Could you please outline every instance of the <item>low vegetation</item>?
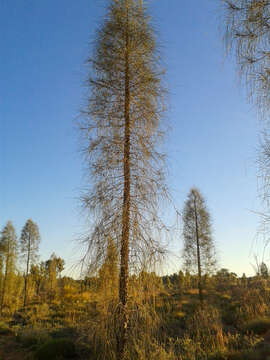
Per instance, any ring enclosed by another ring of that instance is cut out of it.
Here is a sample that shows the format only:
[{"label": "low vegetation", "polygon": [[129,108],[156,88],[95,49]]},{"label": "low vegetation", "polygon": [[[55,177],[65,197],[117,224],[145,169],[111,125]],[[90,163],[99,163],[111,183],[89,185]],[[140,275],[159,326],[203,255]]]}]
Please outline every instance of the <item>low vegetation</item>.
[{"label": "low vegetation", "polygon": [[[181,271],[170,276],[160,277],[153,273],[144,272],[130,278],[130,290],[134,295],[129,301],[130,321],[128,347],[130,359],[185,360],[247,360],[267,360],[270,356],[270,278],[263,279],[260,275],[252,277],[238,277],[224,268],[214,275],[203,278],[204,291],[203,289],[204,302],[202,307],[198,289],[198,277]],[[13,306],[6,306],[0,325],[0,354],[5,360],[35,359],[39,360],[48,359],[108,359],[115,360],[115,332],[117,332],[117,293],[114,287],[109,286],[114,280],[113,268],[107,262],[97,276],[78,280],[64,277],[57,279],[54,295],[43,301],[46,296],[46,284],[41,284],[39,297],[34,294],[29,299],[29,305],[24,308],[22,303],[14,312]],[[33,280],[29,278],[30,289],[35,286]],[[105,271],[110,268],[110,275]]]}]

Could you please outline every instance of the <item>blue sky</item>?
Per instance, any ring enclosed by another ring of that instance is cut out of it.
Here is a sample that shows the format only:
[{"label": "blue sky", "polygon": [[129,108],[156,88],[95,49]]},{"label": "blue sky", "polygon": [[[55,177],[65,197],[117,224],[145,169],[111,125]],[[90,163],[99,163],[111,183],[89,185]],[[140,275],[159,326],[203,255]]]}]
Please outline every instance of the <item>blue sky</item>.
[{"label": "blue sky", "polygon": [[[39,225],[42,238],[41,249],[42,258],[47,259],[53,251],[65,258],[70,266],[78,256],[75,240],[84,228],[78,203],[79,190],[83,185],[81,157],[79,153],[78,133],[75,128],[76,117],[83,102],[83,84],[87,73],[83,62],[91,53],[91,41],[105,11],[106,0],[48,0],[44,1],[28,0],[0,0],[0,43],[1,47],[0,72],[0,224],[1,228],[8,219],[12,220],[19,234],[29,216]],[[180,210],[191,186],[199,187],[207,200],[212,215],[214,235],[219,253],[220,265],[240,274],[244,272],[252,274],[252,252],[261,250],[262,244],[253,245],[258,227],[258,216],[253,213],[261,208],[257,192],[256,150],[258,146],[259,124],[255,109],[248,103],[235,73],[235,64],[231,58],[225,58],[220,27],[221,16],[218,0],[191,1],[167,0],[152,0],[150,4],[150,10],[162,47],[163,60],[167,70],[166,80],[170,91],[167,120],[171,128],[166,144],[169,172],[168,181],[176,205]],[[175,233],[171,248],[175,254],[180,254],[181,244],[180,234]],[[179,259],[175,257],[164,267],[169,271],[179,270]]]}]

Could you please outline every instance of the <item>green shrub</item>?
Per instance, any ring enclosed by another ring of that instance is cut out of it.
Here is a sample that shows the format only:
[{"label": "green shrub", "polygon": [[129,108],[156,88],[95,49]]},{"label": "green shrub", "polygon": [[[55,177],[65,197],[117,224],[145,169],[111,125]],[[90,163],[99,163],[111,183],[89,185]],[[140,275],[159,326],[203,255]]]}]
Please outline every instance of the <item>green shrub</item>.
[{"label": "green shrub", "polygon": [[209,306],[208,307],[200,308],[192,314],[192,316],[186,318],[186,325],[188,336],[192,339],[194,343],[200,344],[202,349],[207,353],[210,353],[216,351],[222,351],[225,347],[223,330],[219,310],[213,307]]},{"label": "green shrub", "polygon": [[55,338],[65,339],[63,338],[74,339],[76,336],[76,329],[71,327],[66,327],[62,328],[63,327],[56,329],[49,333],[53,336],[51,337],[57,339]]},{"label": "green shrub", "polygon": [[269,329],[270,331],[270,319],[265,318],[261,318],[259,319],[253,320],[247,323],[245,327],[245,330],[249,332],[253,332],[254,334],[261,335],[265,334]]},{"label": "green shrub", "polygon": [[21,344],[22,346],[26,348],[37,347],[43,343],[48,341],[50,339],[49,335],[46,331],[39,329],[25,328],[18,332],[17,339]]},{"label": "green shrub", "polygon": [[209,360],[228,360],[228,356],[225,353],[219,352],[218,353],[212,354],[209,356]]},{"label": "green shrub", "polygon": [[76,353],[75,346],[73,342],[66,339],[54,339],[49,341],[40,347],[37,352],[35,356],[36,360],[49,360],[68,359],[72,359],[76,358]]},{"label": "green shrub", "polygon": [[13,335],[13,333],[11,329],[10,329],[6,323],[2,322],[0,322],[0,336],[6,336]]},{"label": "green shrub", "polygon": [[238,352],[232,353],[228,355],[227,360],[268,360],[268,355],[270,355],[270,353],[258,350],[252,350],[254,351]]},{"label": "green shrub", "polygon": [[254,347],[258,346],[262,341],[264,339],[259,336],[254,334],[245,334],[238,333],[234,334],[227,334],[226,337],[226,343],[228,351],[241,351],[245,350],[245,351],[254,349]]}]

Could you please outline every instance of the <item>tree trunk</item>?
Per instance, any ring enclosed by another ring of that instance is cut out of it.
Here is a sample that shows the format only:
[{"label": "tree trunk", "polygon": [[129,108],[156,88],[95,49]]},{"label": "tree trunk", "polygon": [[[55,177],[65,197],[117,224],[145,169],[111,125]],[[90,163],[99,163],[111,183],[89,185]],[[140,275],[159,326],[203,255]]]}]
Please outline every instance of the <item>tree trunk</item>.
[{"label": "tree trunk", "polygon": [[120,263],[119,293],[120,313],[120,324],[117,345],[117,352],[118,360],[122,360],[126,359],[126,349],[128,334],[128,317],[127,310],[128,288],[129,264],[129,246],[130,224],[130,94],[129,61],[129,23],[128,0],[126,0],[127,21],[126,22],[126,43],[125,66],[125,129],[124,152],[124,185],[123,200],[122,223],[122,229],[121,250],[120,254],[121,258]]},{"label": "tree trunk", "polygon": [[199,297],[201,304],[203,304],[203,300],[202,285],[201,267],[200,248],[198,222],[198,216],[197,211],[196,200],[194,197],[194,206],[195,218],[196,236],[197,252],[197,256],[198,274],[198,283]]},{"label": "tree trunk", "polygon": [[[2,293],[1,302],[0,313],[2,314],[3,307],[5,298],[6,290],[6,286],[8,274],[9,268],[9,260],[10,254],[8,253],[7,258],[6,260],[5,273],[3,281],[3,289]],[[8,246],[8,251],[9,253],[9,247]]]},{"label": "tree trunk", "polygon": [[29,265],[30,259],[30,238],[29,240],[28,248],[27,259],[27,265],[25,278],[24,285],[24,307],[26,306],[27,302],[27,298],[28,282]]}]

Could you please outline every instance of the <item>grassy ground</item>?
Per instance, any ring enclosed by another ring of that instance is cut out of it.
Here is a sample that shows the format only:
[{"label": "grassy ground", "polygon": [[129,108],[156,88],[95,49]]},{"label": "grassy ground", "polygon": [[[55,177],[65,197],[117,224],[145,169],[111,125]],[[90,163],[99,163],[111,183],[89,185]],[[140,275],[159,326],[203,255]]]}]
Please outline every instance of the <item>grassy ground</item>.
[{"label": "grassy ground", "polygon": [[25,349],[19,344],[14,335],[10,334],[1,334],[0,339],[0,360],[30,360],[32,357],[32,353],[29,349]]},{"label": "grassy ground", "polygon": [[[197,289],[189,289],[181,292],[177,287],[163,288],[155,300],[155,307],[160,321],[155,340],[152,336],[147,348],[153,348],[154,357],[144,354],[130,359],[151,360],[193,360],[270,360],[270,314],[269,305],[270,293],[268,289],[261,291],[254,289],[242,289],[236,286],[225,290],[208,289],[204,292],[205,300],[204,309],[200,305]],[[72,303],[72,319],[68,314],[69,307],[60,303],[37,305],[33,303],[19,315],[9,319],[4,323],[0,324],[0,360],[55,360],[62,359],[79,360],[99,359],[100,351],[104,346],[104,338],[103,333],[94,333],[94,324],[103,323],[104,319],[98,312],[101,311],[94,301],[90,302],[85,305],[76,302]],[[22,316],[26,317],[25,322],[21,321]],[[82,324],[88,324],[84,331]],[[90,320],[89,325],[85,320]],[[101,348],[96,347],[97,343]]]}]

